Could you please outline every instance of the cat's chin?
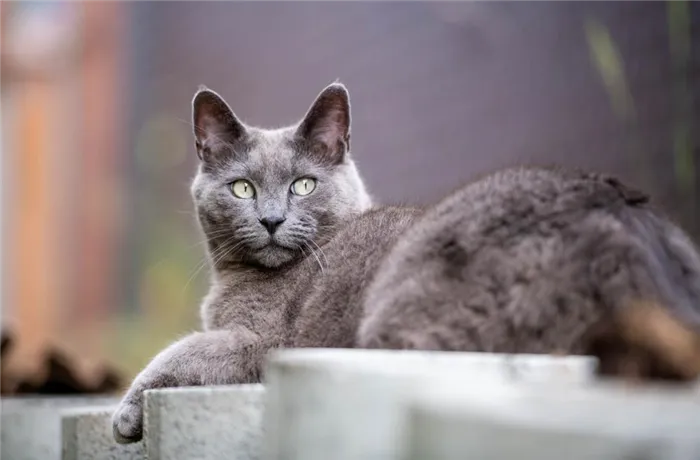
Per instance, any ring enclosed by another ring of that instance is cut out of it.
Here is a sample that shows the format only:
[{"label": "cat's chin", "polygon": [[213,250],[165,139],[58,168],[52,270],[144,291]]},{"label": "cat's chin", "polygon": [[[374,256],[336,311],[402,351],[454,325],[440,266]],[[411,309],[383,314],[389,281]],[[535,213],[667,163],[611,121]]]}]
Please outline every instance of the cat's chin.
[{"label": "cat's chin", "polygon": [[256,262],[260,265],[267,268],[279,268],[297,259],[300,255],[299,251],[294,249],[285,247],[278,244],[273,243],[258,249],[255,254]]}]

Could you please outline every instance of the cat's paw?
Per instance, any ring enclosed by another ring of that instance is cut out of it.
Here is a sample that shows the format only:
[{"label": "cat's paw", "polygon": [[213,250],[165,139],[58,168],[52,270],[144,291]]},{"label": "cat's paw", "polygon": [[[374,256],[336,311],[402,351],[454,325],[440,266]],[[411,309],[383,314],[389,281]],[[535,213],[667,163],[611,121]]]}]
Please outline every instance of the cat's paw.
[{"label": "cat's paw", "polygon": [[121,444],[125,444],[137,442],[142,439],[143,431],[143,409],[142,404],[122,401],[112,417],[114,439]]}]

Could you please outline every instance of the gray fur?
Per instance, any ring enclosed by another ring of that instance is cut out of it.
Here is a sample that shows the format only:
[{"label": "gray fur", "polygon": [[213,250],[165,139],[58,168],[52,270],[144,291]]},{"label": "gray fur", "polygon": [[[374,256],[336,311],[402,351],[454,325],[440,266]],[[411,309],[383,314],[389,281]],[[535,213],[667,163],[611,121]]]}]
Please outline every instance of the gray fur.
[{"label": "gray fur", "polygon": [[[610,312],[638,299],[655,299],[696,325],[700,301],[700,260],[691,242],[680,230],[648,208],[646,197],[605,176],[543,169],[514,169],[498,172],[464,187],[431,209],[372,207],[349,153],[350,116],[347,92],[341,84],[333,84],[321,93],[300,124],[279,130],[263,130],[243,125],[218,95],[204,88],[195,95],[193,114],[198,153],[202,161],[192,189],[200,223],[208,239],[213,272],[211,289],[202,305],[203,332],[192,334],[161,352],[136,378],[114,416],[115,439],[129,443],[141,438],[143,390],[171,386],[260,382],[264,355],[274,347],[365,347],[516,352],[587,352],[586,332]],[[239,177],[254,182],[259,194],[253,200],[234,198],[228,184]],[[318,178],[318,189],[304,197],[289,195],[290,184],[302,175]],[[260,221],[266,214],[286,218],[272,237]]]},{"label": "gray fur", "polygon": [[650,209],[646,197],[622,185],[617,180],[600,175],[525,168],[501,171],[465,187],[430,210],[402,238],[386,258],[368,290],[365,314],[359,333],[359,346],[371,348],[404,348],[500,352],[585,354],[589,345],[584,339],[591,327],[616,309],[647,299],[669,307],[688,324],[700,325],[700,260],[691,242],[679,229]]}]

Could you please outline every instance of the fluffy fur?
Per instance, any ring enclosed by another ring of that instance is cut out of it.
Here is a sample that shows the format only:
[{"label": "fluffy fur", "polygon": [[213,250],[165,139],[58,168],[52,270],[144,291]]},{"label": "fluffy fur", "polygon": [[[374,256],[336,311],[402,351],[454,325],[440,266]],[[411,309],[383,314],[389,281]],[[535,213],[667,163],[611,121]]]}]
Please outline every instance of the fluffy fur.
[{"label": "fluffy fur", "polygon": [[[143,392],[147,389],[175,386],[259,382],[265,354],[273,347],[352,347],[552,353],[591,353],[623,359],[627,350],[624,342],[612,353],[602,347],[616,331],[597,334],[601,324],[638,302],[655,302],[685,325],[698,326],[700,298],[700,261],[696,249],[682,231],[648,207],[647,197],[606,176],[544,169],[514,169],[501,171],[468,185],[428,210],[372,206],[350,155],[350,107],[346,88],[334,83],[322,92],[299,124],[279,130],[264,130],[243,125],[219,95],[202,88],[192,101],[196,145],[201,164],[191,189],[201,226],[208,238],[212,270],[211,288],[202,305],[203,331],[191,335],[162,351],[135,379],[114,416],[114,435],[122,443],[141,439]],[[316,179],[316,190],[302,197],[291,192],[292,183],[301,178]],[[256,190],[253,198],[237,198],[231,189],[232,183],[243,178]],[[656,366],[639,367],[642,377],[651,377]],[[672,367],[665,366],[665,376],[683,376]],[[646,360],[661,360],[665,356],[648,352]]]}]

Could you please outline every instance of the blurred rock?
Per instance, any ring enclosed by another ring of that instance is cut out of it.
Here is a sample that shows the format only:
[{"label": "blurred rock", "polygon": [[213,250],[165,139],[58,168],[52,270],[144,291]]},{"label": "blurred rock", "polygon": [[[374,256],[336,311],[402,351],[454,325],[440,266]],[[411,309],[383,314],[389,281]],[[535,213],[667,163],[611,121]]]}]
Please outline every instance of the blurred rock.
[{"label": "blurred rock", "polygon": [[2,331],[0,366],[2,366],[0,384],[0,394],[4,396],[17,395],[69,395],[102,394],[112,393],[122,389],[124,380],[120,373],[107,366],[101,366],[88,378],[82,377],[78,371],[76,361],[55,348],[49,348],[43,354],[43,363],[39,367],[40,371],[29,374],[16,374],[10,369],[6,369],[5,363],[11,354],[14,337],[9,331]]}]

